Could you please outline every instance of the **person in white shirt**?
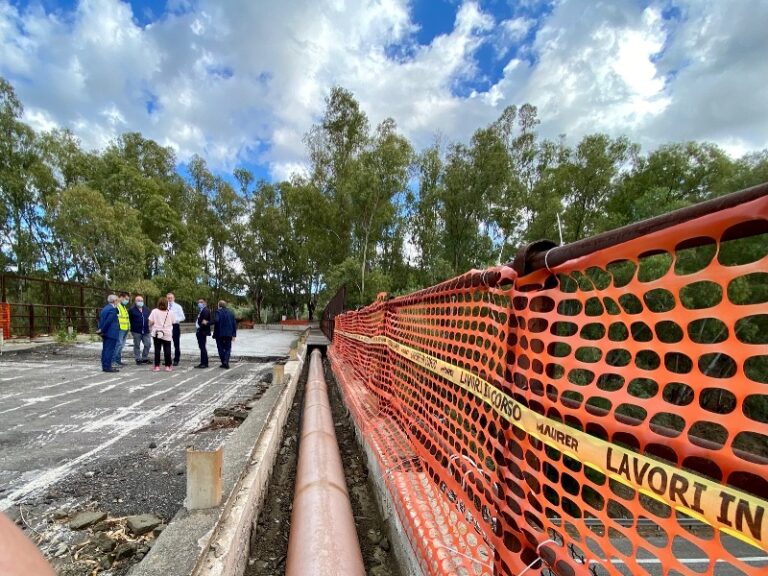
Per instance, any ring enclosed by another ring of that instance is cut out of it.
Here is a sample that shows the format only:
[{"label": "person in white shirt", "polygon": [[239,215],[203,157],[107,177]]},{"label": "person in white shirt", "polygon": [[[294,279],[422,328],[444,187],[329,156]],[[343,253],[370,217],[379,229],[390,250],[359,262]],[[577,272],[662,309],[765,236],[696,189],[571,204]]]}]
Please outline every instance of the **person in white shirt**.
[{"label": "person in white shirt", "polygon": [[180,305],[175,302],[175,295],[170,291],[166,296],[168,303],[168,308],[173,314],[175,318],[172,329],[172,338],[174,350],[173,355],[173,366],[178,366],[180,359],[180,327],[179,323],[184,321],[185,317],[183,309]]}]

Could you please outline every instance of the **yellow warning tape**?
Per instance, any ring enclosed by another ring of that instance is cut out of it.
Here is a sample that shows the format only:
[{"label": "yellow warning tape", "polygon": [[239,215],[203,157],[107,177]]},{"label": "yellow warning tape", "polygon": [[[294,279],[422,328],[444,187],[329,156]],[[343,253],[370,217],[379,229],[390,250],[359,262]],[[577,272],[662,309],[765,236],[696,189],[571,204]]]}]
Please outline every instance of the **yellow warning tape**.
[{"label": "yellow warning tape", "polygon": [[369,337],[336,329],[334,333],[366,344],[385,345],[394,352],[471,393],[489,405],[506,420],[526,433],[589,467],[681,512],[717,528],[721,531],[768,552],[768,502],[746,493],[590,435],[533,411],[475,374],[384,336]]}]

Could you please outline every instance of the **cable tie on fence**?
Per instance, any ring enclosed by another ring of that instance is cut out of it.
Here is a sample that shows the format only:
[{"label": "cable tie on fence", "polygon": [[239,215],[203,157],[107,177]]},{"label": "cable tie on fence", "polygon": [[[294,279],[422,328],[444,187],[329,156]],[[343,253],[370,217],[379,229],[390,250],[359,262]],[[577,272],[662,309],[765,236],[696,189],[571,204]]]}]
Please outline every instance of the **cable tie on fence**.
[{"label": "cable tie on fence", "polygon": [[[466,455],[460,454],[455,454],[450,457],[449,461],[452,462],[457,459],[462,458],[469,461],[472,465],[477,470],[488,478],[489,480],[493,478],[484,470],[480,468],[474,460],[470,457]],[[466,478],[467,474],[471,472],[471,469],[466,469],[468,470],[462,472],[462,489],[464,489],[466,484]]]},{"label": "cable tie on fence", "polygon": [[537,547],[536,550],[538,557],[535,559],[525,568],[516,576],[522,576],[531,569],[533,568],[533,566],[540,562],[544,562],[543,557],[542,559],[539,552],[541,547],[547,544],[552,543],[558,544],[555,541],[550,539],[540,543]]},{"label": "cable tie on fence", "polygon": [[402,460],[393,466],[384,470],[381,474],[375,478],[380,479],[386,475],[403,465],[407,463],[417,463],[421,460],[421,456],[415,456],[410,458]]},{"label": "cable tie on fence", "polygon": [[548,264],[548,257],[549,253],[555,248],[549,248],[545,253],[544,260],[545,268],[546,268],[548,272],[553,273],[551,269]]},{"label": "cable tie on fence", "polygon": [[442,544],[435,544],[435,548],[443,548],[457,555],[461,556],[479,564],[489,567],[495,575],[495,567],[493,564],[482,561],[473,556],[460,552],[456,549]]}]

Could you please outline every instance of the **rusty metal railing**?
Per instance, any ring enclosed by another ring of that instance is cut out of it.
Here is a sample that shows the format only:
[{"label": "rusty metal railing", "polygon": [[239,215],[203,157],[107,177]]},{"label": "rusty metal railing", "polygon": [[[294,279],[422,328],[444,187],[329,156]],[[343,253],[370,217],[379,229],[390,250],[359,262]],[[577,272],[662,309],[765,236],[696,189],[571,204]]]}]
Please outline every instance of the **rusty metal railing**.
[{"label": "rusty metal railing", "polygon": [[331,342],[333,340],[334,324],[335,317],[344,311],[346,299],[346,287],[344,284],[337,292],[328,303],[323,313],[321,320],[321,330]]},{"label": "rusty metal railing", "polygon": [[[759,185],[693,205],[565,245],[559,246],[548,240],[539,241],[522,248],[510,266],[521,276],[534,271],[549,268],[554,268],[564,263],[625,242],[710,214],[749,202],[768,194],[768,182]],[[753,231],[745,227],[742,231],[744,237],[752,235]],[[695,242],[688,242],[686,248],[692,248],[696,246]]]}]

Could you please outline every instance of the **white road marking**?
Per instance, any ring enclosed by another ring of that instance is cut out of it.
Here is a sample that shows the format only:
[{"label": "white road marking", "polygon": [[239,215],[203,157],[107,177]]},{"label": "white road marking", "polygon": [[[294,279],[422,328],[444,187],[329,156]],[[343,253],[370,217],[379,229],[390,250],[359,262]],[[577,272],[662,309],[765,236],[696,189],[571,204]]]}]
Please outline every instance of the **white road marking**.
[{"label": "white road marking", "polygon": [[[681,558],[683,559],[675,559],[682,564],[709,564],[712,560],[708,558]],[[761,562],[768,562],[768,556],[751,556],[749,557],[736,557],[736,559],[746,563]],[[649,558],[647,559],[636,559],[634,563],[641,564],[661,564],[662,560],[654,558]],[[613,564],[627,564],[626,561],[618,559],[612,559],[609,561]],[[715,563],[724,563],[731,564],[730,561],[722,559],[716,559]]]},{"label": "white road marking", "polygon": [[[73,469],[124,438],[134,431],[162,415],[179,402],[191,397],[218,379],[222,374],[217,375],[186,391],[179,397],[146,412],[138,418],[124,423],[122,429],[106,441],[80,456],[53,469],[49,469],[32,481],[8,494],[0,502],[0,511],[8,508],[32,493],[47,487],[72,473]],[[188,378],[180,380],[169,388],[158,391],[137,402],[126,408],[118,410],[123,415],[130,412],[151,398],[170,392],[174,389],[194,379],[196,374]],[[112,415],[104,420],[115,420]]]},{"label": "white road marking", "polygon": [[64,380],[60,382],[53,384],[44,385],[39,387],[39,389],[49,389],[54,388],[68,384],[72,384],[95,377],[103,370],[100,369],[95,369],[88,371],[88,373],[81,377],[70,380]]},{"label": "white road marking", "polygon": [[25,373],[17,376],[10,377],[6,377],[0,378],[0,382],[7,382],[15,380],[26,377]]},{"label": "white road marking", "polygon": [[[162,443],[168,445],[181,438],[193,430],[199,428],[202,421],[211,415],[215,406],[223,405],[235,395],[237,391],[251,382],[256,378],[261,375],[262,370],[257,370],[244,375],[233,382],[230,387],[220,390],[220,394],[211,396],[206,400],[194,404],[196,409],[186,415],[186,420],[181,422],[178,426],[168,431],[162,438]],[[243,365],[239,364],[233,370]]]},{"label": "white road marking", "polygon": [[48,417],[51,415],[59,408],[77,401],[76,399],[72,399],[59,403],[54,406],[47,412],[43,413],[38,416],[40,419]]},{"label": "white road marking", "polygon": [[[18,410],[36,404],[87,390],[91,388],[119,380],[121,380],[120,377],[114,377],[103,381],[97,382],[81,387],[56,394],[23,399],[21,401],[25,404],[1,411],[0,410],[0,415]],[[137,379],[137,377],[127,379],[123,378],[121,382],[130,382]]]},{"label": "white road marking", "polygon": [[[36,387],[37,390],[45,390],[69,384],[74,384],[83,380],[89,380],[96,376],[100,370],[92,370],[83,376],[69,380],[64,380],[58,383],[40,386]],[[11,393],[0,397],[0,405],[5,404],[10,400],[28,393],[28,390],[23,389],[13,393]],[[27,373],[4,380],[11,380],[30,377]],[[0,379],[1,381],[5,379]]]},{"label": "white road marking", "polygon": [[6,363],[0,362],[0,364],[6,365],[15,369],[24,370],[30,370],[38,368],[46,368],[50,366],[46,363],[40,362],[37,363],[33,362],[10,362]]}]

